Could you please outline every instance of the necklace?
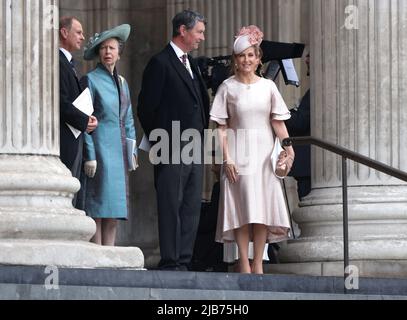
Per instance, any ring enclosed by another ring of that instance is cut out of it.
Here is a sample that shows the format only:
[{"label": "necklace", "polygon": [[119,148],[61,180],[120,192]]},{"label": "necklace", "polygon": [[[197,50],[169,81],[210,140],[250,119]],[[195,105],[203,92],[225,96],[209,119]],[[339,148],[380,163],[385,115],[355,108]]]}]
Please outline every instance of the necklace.
[{"label": "necklace", "polygon": [[251,89],[251,85],[255,83],[256,83],[256,77],[252,78],[247,81],[246,82],[241,79],[239,78],[241,77],[237,77],[238,81],[245,85],[247,90],[250,90]]}]

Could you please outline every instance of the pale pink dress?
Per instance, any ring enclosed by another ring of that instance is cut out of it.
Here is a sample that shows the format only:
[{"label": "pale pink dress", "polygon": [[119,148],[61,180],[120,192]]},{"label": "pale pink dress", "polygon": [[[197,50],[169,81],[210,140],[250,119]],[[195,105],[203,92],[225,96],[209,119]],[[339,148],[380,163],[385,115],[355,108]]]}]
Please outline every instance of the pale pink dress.
[{"label": "pale pink dress", "polygon": [[[226,243],[235,241],[234,230],[247,224],[262,224],[268,226],[268,233],[267,242],[271,243],[286,240],[290,237],[290,221],[280,179],[273,174],[271,158],[275,137],[271,124],[271,119],[285,120],[290,118],[290,113],[276,86],[273,81],[262,78],[257,82],[248,86],[238,81],[232,76],[219,87],[210,113],[212,120],[222,125],[226,124],[230,130],[228,137],[228,144],[230,155],[237,165],[239,172],[239,181],[235,184],[230,184],[222,169],[218,220],[217,225],[216,241]],[[231,134],[237,138],[229,138]]]}]

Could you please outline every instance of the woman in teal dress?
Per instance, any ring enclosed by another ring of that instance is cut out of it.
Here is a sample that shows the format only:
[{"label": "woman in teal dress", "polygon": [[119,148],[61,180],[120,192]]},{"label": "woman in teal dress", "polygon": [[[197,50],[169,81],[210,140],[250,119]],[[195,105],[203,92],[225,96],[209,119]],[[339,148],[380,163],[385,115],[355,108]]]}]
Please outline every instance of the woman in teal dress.
[{"label": "woman in teal dress", "polygon": [[117,73],[116,64],[120,57],[121,50],[130,33],[130,25],[122,25],[98,34],[91,38],[85,50],[84,60],[91,60],[99,57],[100,61],[94,70],[81,79],[82,87],[88,87],[91,93],[94,106],[94,114],[99,120],[99,125],[92,135],[85,135],[84,158],[84,169],[86,176],[84,204],[86,213],[95,220],[97,229],[92,241],[101,245],[114,246],[117,226],[117,219],[127,219],[129,211],[129,193],[128,172],[137,166],[137,152],[136,148],[130,150],[126,145],[135,145],[136,133],[133,118],[133,113],[128,85],[125,79]]}]

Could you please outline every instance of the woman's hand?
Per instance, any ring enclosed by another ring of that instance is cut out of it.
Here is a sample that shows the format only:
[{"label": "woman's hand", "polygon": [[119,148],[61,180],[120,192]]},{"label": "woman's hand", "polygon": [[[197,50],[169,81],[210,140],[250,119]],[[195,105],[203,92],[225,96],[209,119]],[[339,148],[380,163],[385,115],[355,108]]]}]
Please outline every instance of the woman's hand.
[{"label": "woman's hand", "polygon": [[237,166],[235,165],[233,161],[225,160],[224,163],[224,171],[230,183],[233,184],[237,182],[239,173]]},{"label": "woman's hand", "polygon": [[97,167],[97,162],[96,160],[92,160],[90,161],[86,161],[84,164],[84,170],[86,175],[90,178],[94,178],[96,173]]},{"label": "woman's hand", "polygon": [[294,161],[294,154],[286,151],[282,151],[279,155],[277,162],[277,167],[276,172],[277,176],[282,177],[283,177],[287,176],[291,169]]}]

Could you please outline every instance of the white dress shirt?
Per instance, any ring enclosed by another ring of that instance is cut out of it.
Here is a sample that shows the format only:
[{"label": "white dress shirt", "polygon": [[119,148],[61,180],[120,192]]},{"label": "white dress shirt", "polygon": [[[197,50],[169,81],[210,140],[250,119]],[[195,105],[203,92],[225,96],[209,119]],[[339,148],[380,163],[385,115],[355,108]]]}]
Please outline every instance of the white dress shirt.
[{"label": "white dress shirt", "polygon": [[[185,53],[188,56],[188,54],[184,52],[173,42],[171,40],[170,44],[174,50],[177,56],[181,62],[183,64],[182,57]],[[186,67],[192,78],[194,78],[192,70],[190,64],[189,60],[187,57],[186,62]]]},{"label": "white dress shirt", "polygon": [[59,48],[61,52],[65,55],[68,61],[71,62],[71,61],[73,57],[71,53],[65,49],[63,48]]}]

